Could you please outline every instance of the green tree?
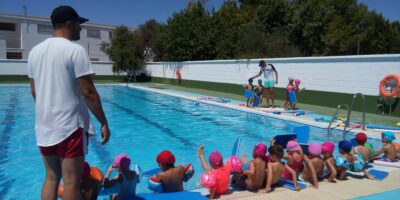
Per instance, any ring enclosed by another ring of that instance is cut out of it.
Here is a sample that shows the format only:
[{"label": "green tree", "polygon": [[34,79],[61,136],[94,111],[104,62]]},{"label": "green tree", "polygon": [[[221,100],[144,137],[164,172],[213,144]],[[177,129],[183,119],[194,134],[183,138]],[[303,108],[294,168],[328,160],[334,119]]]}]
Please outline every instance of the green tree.
[{"label": "green tree", "polygon": [[159,61],[163,59],[164,57],[164,44],[162,38],[163,25],[159,23],[155,20],[154,19],[150,19],[144,24],[139,26],[138,31],[139,34],[142,41],[141,44],[143,45],[144,53],[144,57],[146,61]]},{"label": "green tree", "polygon": [[400,21],[395,21],[397,22],[392,22],[390,25],[390,42],[391,46],[390,49],[390,53],[400,53]]},{"label": "green tree", "polygon": [[107,54],[113,62],[113,72],[119,74],[125,72],[130,76],[133,75],[135,82],[136,80],[136,72],[144,68],[144,62],[143,51],[142,47],[141,40],[138,33],[131,31],[125,26],[120,26],[115,29],[113,37],[110,43],[102,42],[100,49]]},{"label": "green tree", "polygon": [[174,61],[201,60],[215,59],[215,44],[213,44],[212,36],[212,31],[210,28],[212,23],[211,18],[201,2],[197,2],[195,3],[189,3],[186,9],[173,14],[173,16],[168,19],[166,26],[163,32],[163,39],[165,42],[165,52],[167,60]]}]

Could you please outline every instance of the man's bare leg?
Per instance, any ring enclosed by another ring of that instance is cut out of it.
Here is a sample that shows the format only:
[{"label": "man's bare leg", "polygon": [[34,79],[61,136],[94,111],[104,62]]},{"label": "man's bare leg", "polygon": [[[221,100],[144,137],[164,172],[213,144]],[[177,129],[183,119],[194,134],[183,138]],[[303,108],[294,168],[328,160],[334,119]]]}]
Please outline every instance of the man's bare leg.
[{"label": "man's bare leg", "polygon": [[61,169],[60,160],[58,156],[42,156],[43,161],[45,166],[46,174],[45,180],[42,186],[41,195],[41,199],[44,200],[56,200],[57,198],[57,193],[59,184],[61,177]]},{"label": "man's bare leg", "polygon": [[69,158],[61,159],[62,170],[62,174],[64,183],[64,190],[63,194],[64,194],[63,199],[66,200],[79,200],[81,199],[80,186],[80,181],[84,166],[84,158],[82,155],[81,157],[73,158]]}]

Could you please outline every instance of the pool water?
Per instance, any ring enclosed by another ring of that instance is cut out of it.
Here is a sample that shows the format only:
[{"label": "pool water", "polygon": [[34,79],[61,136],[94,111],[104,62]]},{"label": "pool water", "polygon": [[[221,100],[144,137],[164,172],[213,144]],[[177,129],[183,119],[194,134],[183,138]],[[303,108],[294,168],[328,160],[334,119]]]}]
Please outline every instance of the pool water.
[{"label": "pool water", "polygon": [[[197,106],[191,101],[179,98],[133,89],[118,85],[98,85],[97,88],[100,94],[112,135],[108,144],[102,146],[98,123],[92,118],[98,134],[90,138],[89,147],[89,153],[86,159],[92,166],[96,166],[105,172],[108,166],[112,164],[113,158],[120,153],[127,153],[131,158],[133,162],[139,164],[144,171],[151,169],[157,166],[155,159],[158,153],[166,148],[176,155],[176,164],[192,163],[196,173],[189,182],[184,184],[185,189],[199,188],[200,176],[204,171],[201,167],[197,154],[198,147],[204,144],[206,158],[212,150],[219,150],[226,159],[230,155],[234,141],[240,136],[242,140],[242,150],[250,159],[253,146],[259,142],[264,142],[268,145],[271,138],[279,134],[293,133],[294,128],[303,125],[299,124],[201,103]],[[34,104],[28,85],[2,85],[0,89],[0,123],[0,199],[39,199],[41,186],[45,174],[40,154],[36,145],[34,130]],[[311,127],[311,141],[320,142],[328,141],[326,129]],[[147,188],[147,181],[143,178],[137,189],[139,193],[149,192]],[[342,132],[334,131],[332,141],[336,143],[342,139]],[[376,140],[370,140],[378,148],[381,144]]]}]

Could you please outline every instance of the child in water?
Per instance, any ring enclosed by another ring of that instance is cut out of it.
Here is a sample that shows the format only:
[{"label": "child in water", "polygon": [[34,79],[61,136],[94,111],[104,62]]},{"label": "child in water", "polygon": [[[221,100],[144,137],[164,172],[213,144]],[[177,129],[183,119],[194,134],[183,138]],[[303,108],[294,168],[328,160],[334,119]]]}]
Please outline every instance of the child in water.
[{"label": "child in water", "polygon": [[[104,180],[104,187],[106,188],[110,188],[116,185],[118,185],[118,192],[116,195],[112,195],[110,199],[123,199],[123,198],[135,196],[136,192],[136,185],[139,181],[138,174],[134,171],[130,170],[129,168],[131,161],[128,155],[126,154],[121,154],[115,157],[113,165],[110,166],[107,171]],[[113,170],[118,170],[118,175],[116,175],[113,179],[109,179],[110,175]]]}]

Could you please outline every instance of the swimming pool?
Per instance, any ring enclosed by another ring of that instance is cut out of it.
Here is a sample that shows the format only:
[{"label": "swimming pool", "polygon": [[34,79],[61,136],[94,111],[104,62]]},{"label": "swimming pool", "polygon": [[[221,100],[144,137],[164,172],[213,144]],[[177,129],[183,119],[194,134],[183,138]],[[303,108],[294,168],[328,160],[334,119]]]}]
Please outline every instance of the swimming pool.
[{"label": "swimming pool", "polygon": [[[225,158],[229,157],[234,142],[239,135],[243,138],[242,147],[250,159],[252,147],[259,142],[264,142],[269,145],[269,141],[274,135],[292,133],[296,126],[302,126],[299,124],[285,121],[202,103],[198,106],[194,105],[192,101],[174,97],[133,89],[118,85],[98,85],[97,87],[102,99],[103,106],[108,119],[112,134],[110,142],[104,146],[99,145],[101,138],[99,133],[90,139],[89,152],[87,159],[92,166],[97,166],[105,172],[115,156],[121,153],[126,153],[131,157],[132,161],[139,164],[144,171],[156,167],[155,157],[161,150],[168,149],[174,153],[178,164],[193,163],[196,172],[194,177],[184,185],[185,189],[197,188],[200,181],[200,175],[203,171],[197,157],[197,150],[200,145],[204,145],[206,156],[214,149],[219,150]],[[0,105],[0,143],[0,199],[39,199],[41,186],[44,176],[44,169],[34,136],[34,105],[28,85],[2,85],[0,89],[1,100]],[[327,130],[311,127],[311,141],[323,142],[327,140]],[[147,192],[147,181],[143,179],[137,188],[137,192]],[[342,133],[338,131],[333,131],[335,144],[342,139]],[[376,146],[380,145],[379,141],[373,139],[372,143]],[[95,122],[96,131],[100,125]]]}]

